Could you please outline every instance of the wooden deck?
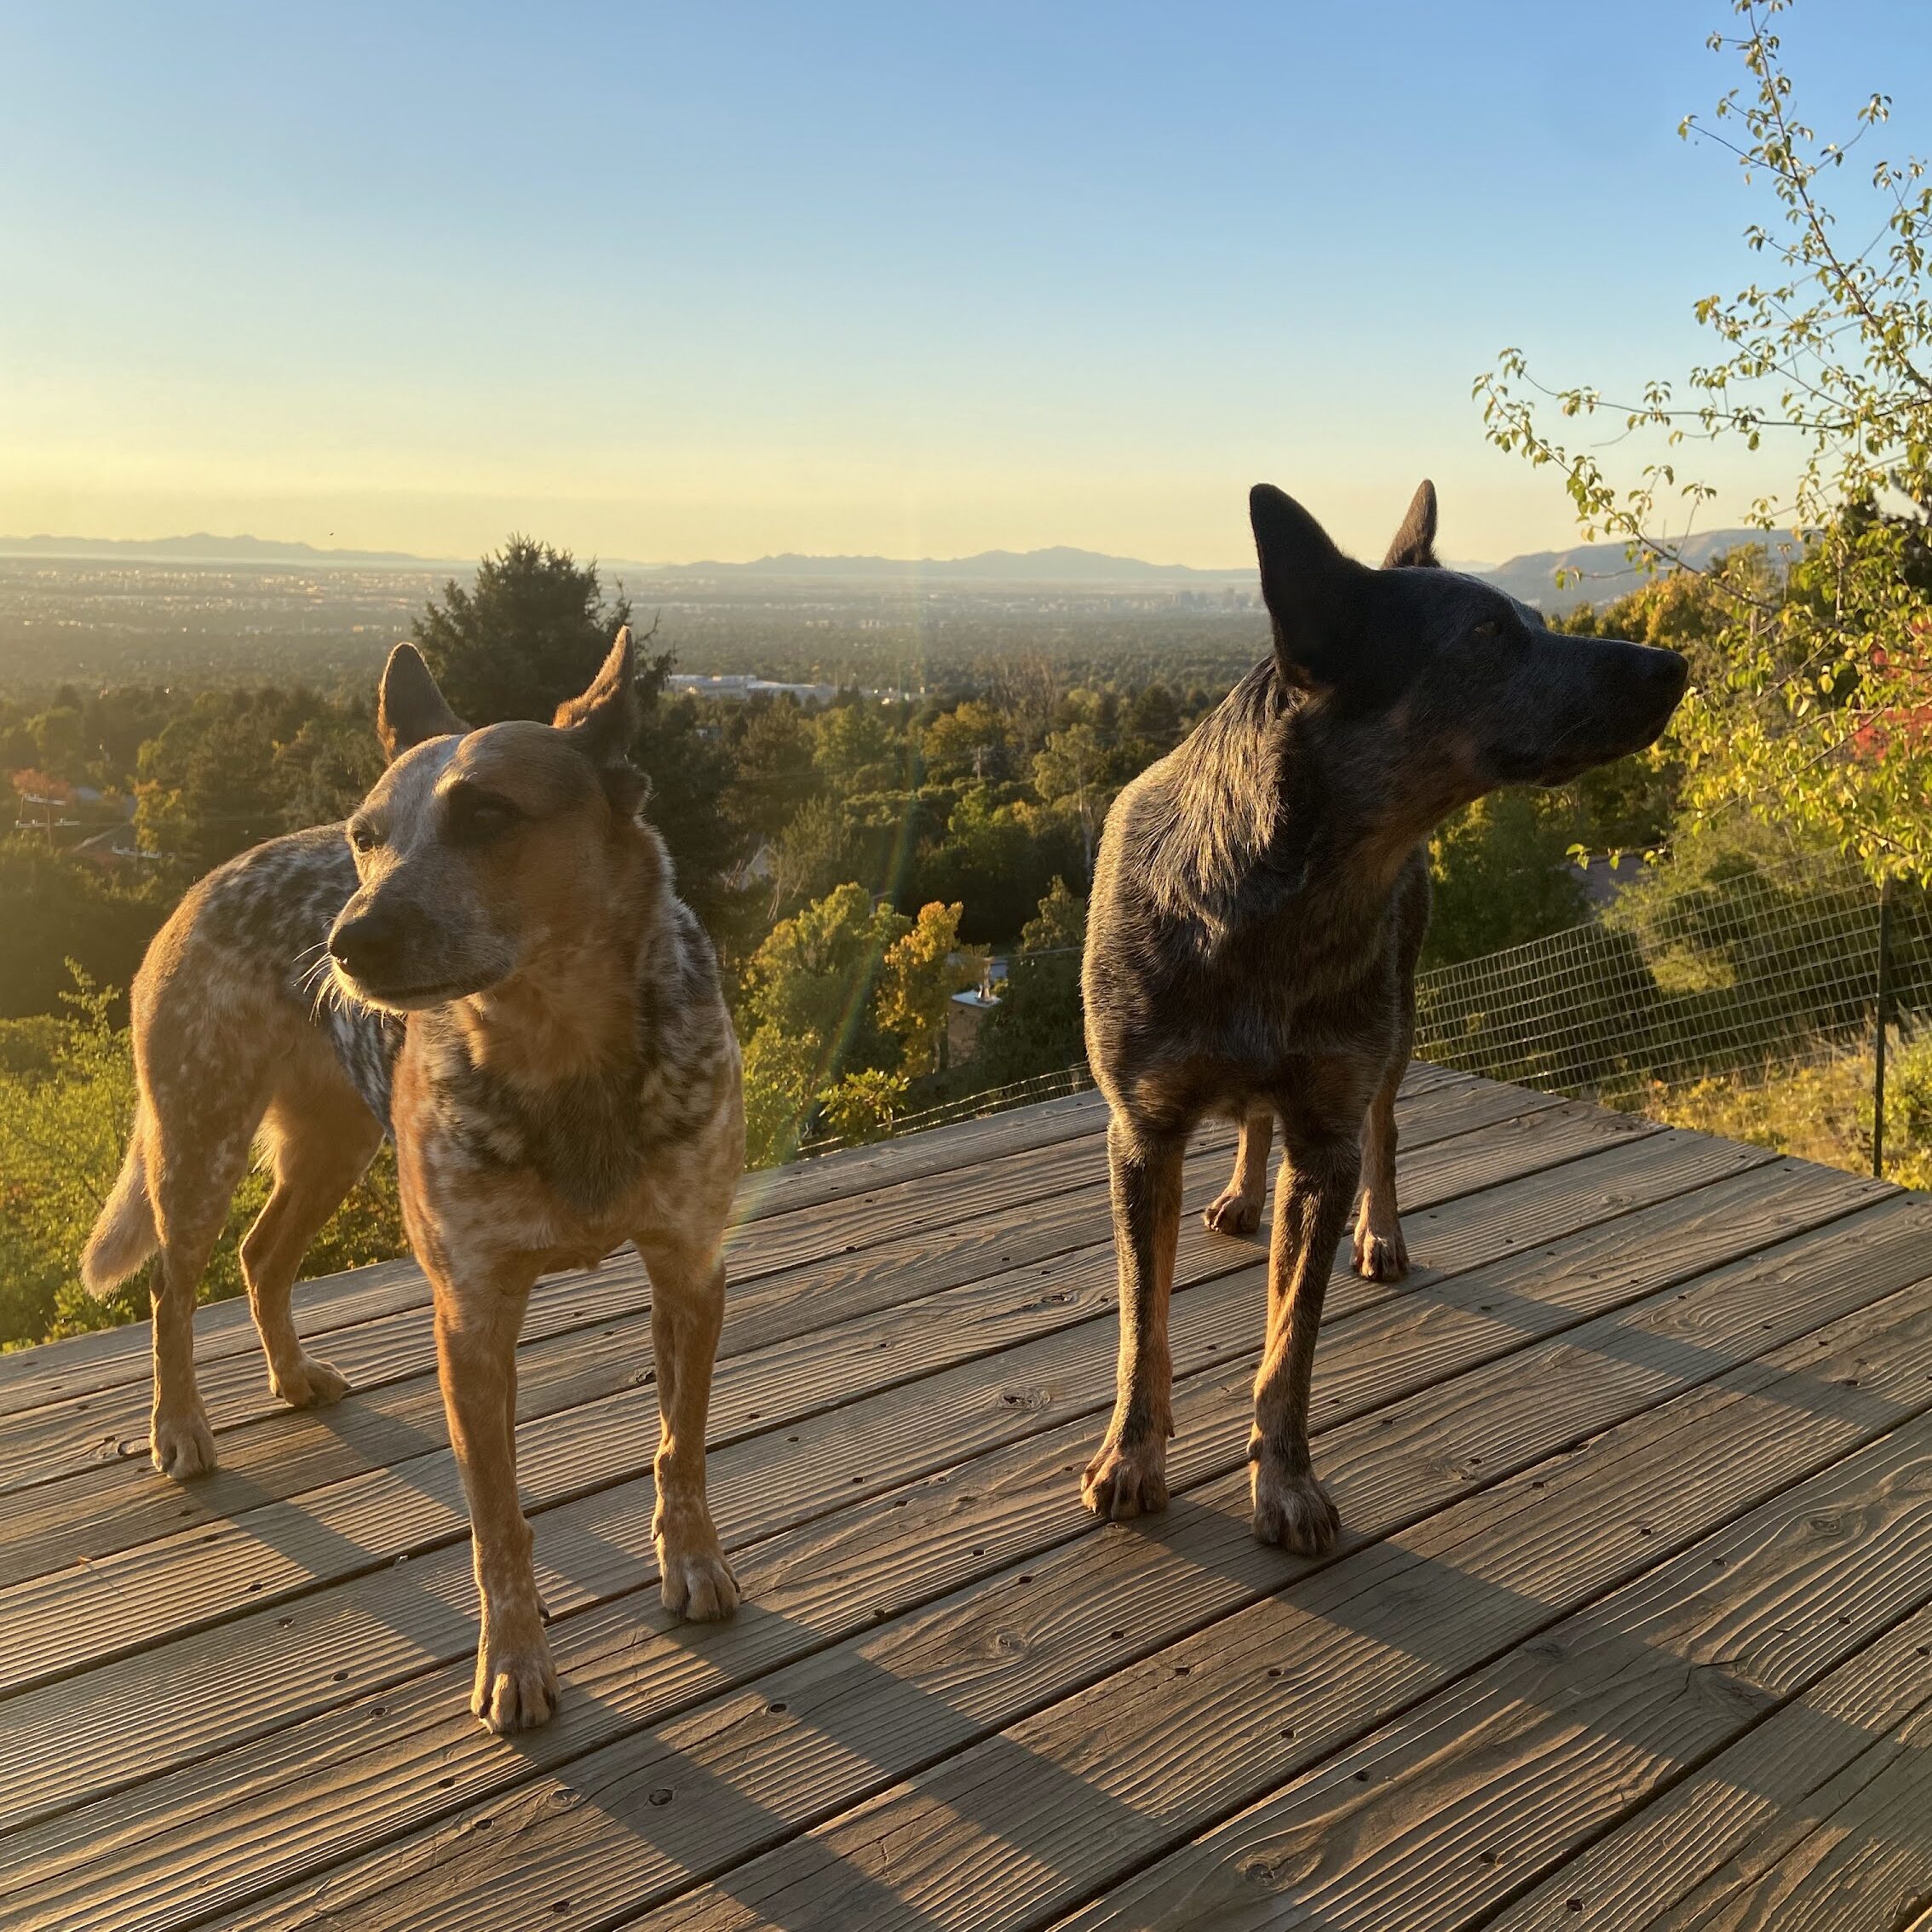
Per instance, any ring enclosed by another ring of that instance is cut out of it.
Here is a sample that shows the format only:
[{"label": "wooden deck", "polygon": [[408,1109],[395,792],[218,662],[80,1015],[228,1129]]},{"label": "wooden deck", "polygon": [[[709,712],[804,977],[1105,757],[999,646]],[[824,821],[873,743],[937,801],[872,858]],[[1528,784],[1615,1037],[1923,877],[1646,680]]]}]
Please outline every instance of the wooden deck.
[{"label": "wooden deck", "polygon": [[[1347,1526],[1338,1552],[1317,1564],[1256,1545],[1246,1529],[1245,1414],[1263,1316],[1262,1249],[1187,1225],[1179,1256],[1173,1504],[1162,1518],[1101,1529],[1079,1509],[1076,1483],[1110,1402],[1115,1338],[1100,1105],[1085,1096],[814,1163],[747,1184],[713,1417],[712,1497],[749,1596],[729,1626],[680,1627],[658,1606],[648,1530],[656,1411],[636,1264],[543,1284],[522,1349],[520,1460],[566,1701],[549,1728],[505,1744],[467,1714],[474,1615],[465,1521],[440,1414],[422,1278],[402,1263],[309,1285],[302,1324],[357,1389],[336,1410],[299,1416],[273,1406],[244,1308],[204,1310],[198,1346],[222,1469],[185,1488],[147,1467],[145,1328],[0,1358],[0,1923],[9,1928],[165,1927],[825,1929],[1016,1927],[1678,1928],[1904,1932],[1932,1915],[1932,1203],[1851,1176],[1418,1066],[1403,1100],[1403,1203],[1417,1272],[1393,1289],[1337,1275],[1316,1365],[1317,1458]],[[1222,1185],[1231,1143],[1210,1136],[1188,1165],[1191,1210]]]}]

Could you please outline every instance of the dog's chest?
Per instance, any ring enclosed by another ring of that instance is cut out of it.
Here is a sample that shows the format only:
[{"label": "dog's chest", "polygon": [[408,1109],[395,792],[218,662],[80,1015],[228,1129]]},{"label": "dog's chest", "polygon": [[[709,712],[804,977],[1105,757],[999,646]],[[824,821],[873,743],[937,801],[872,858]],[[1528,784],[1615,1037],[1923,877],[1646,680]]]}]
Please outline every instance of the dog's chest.
[{"label": "dog's chest", "polygon": [[1338,918],[1329,906],[1296,907],[1237,929],[1182,963],[1159,1000],[1170,1025],[1228,1044],[1251,1058],[1262,1060],[1337,1050],[1377,1042],[1384,1034],[1396,1003],[1397,973],[1393,929],[1388,919]]},{"label": "dog's chest", "polygon": [[695,1178],[686,1171],[695,1158],[717,1162],[714,1124],[729,1103],[735,1063],[726,1031],[707,1054],[623,1061],[537,1084],[505,1078],[476,1065],[451,1038],[431,1027],[412,1033],[399,1067],[394,1107],[395,1130],[408,1186],[419,1195],[418,1205],[461,1246],[540,1252],[548,1266],[589,1266],[641,1229],[675,1225]]}]

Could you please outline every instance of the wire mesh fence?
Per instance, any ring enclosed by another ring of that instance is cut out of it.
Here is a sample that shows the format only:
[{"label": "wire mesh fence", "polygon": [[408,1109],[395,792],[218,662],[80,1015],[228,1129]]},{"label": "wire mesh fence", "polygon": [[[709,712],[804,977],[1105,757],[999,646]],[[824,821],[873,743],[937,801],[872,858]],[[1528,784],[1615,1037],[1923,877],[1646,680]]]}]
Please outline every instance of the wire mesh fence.
[{"label": "wire mesh fence", "polygon": [[1889,1021],[1907,1032],[1932,1016],[1932,897],[1923,888],[1894,884],[1887,912],[1879,890],[1860,875],[1833,867],[1757,869],[1695,883],[1647,880],[1613,900],[1599,920],[1514,948],[1417,976],[1417,1055],[1432,1061],[1510,1082],[1611,1099],[1720,1073],[1761,1073],[1872,1042],[1877,1022],[1883,927]]},{"label": "wire mesh fence", "polygon": [[[1592,922],[1539,940],[1417,976],[1417,1057],[1498,1079],[1624,1104],[1653,1098],[1659,1090],[1722,1077],[1757,1082],[1831,1055],[1872,1050],[1878,1032],[1883,956],[1885,1019],[1892,1038],[1932,1028],[1932,891],[1895,883],[1884,906],[1879,889],[1848,866],[1759,867],[1688,883],[1658,876],[1624,891]],[[893,1137],[1092,1088],[1091,1072],[1083,1063],[972,1094],[897,1118],[882,1130]],[[849,1144],[843,1136],[812,1138],[800,1151],[813,1154]]]},{"label": "wire mesh fence", "polygon": [[[958,1096],[934,1107],[895,1116],[883,1132],[865,1138],[891,1138],[999,1113],[1011,1108],[1090,1090],[1095,1086],[1089,1067],[1084,1062]],[[799,1148],[801,1156],[811,1156],[860,1143],[853,1136],[830,1135],[808,1138]]]}]

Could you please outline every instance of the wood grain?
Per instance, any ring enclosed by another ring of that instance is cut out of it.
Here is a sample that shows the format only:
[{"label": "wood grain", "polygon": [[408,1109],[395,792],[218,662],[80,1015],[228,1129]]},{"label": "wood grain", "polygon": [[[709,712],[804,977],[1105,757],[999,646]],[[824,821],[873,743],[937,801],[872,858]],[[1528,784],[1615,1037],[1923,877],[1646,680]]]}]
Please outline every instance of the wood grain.
[{"label": "wood grain", "polygon": [[[437,1657],[461,1658],[469,1642],[467,1563],[459,1547],[298,1602],[285,1616],[266,1610],[94,1671],[82,1706],[57,1685],[14,1699],[0,1739],[0,1803],[15,1820],[67,1806],[85,1791],[152,1774],[395,1682]],[[902,1423],[895,1397],[884,1397],[802,1425],[777,1453],[755,1441],[714,1458],[713,1479],[730,1541],[773,1527],[756,1511],[795,1458],[832,1489],[852,1483],[854,1500],[1073,1418],[1072,1445],[1053,1453],[1084,1461],[1090,1417],[1111,1395],[1110,1349],[1090,1355],[1079,1386],[1006,1373],[992,1391],[973,1370],[914,1404],[906,1458],[881,1456]],[[1546,1332],[1684,1278],[1710,1257],[1709,1240],[1670,1239],[1690,1225],[1724,1230],[1734,1255],[1773,1238],[1804,1212],[1828,1222],[1867,1196],[1850,1178],[1787,1161],[1713,1184],[1699,1210],[1626,1210],[1633,1183],[1612,1170],[1609,1186],[1589,1184],[1608,1154],[1558,1170],[1577,1185],[1570,1212],[1621,1214],[1626,1242],[1573,1274],[1544,1267]],[[603,1492],[545,1519],[538,1539],[539,1558],[555,1545],[568,1574],[553,1569],[546,1596],[561,1614],[649,1581],[648,1483]],[[1524,1235],[1511,1202],[1550,1186],[1550,1176],[1468,1199],[1423,1233],[1419,1257],[1468,1267],[1482,1261],[1485,1232],[1521,1264]],[[1186,1306],[1182,1371],[1251,1360],[1258,1339],[1255,1285],[1216,1321]],[[126,1717],[179,1681],[207,1685],[209,1699],[181,1711],[168,1729],[127,1738]],[[1246,1400],[1243,1368],[1214,1397],[1223,1468],[1239,1458]],[[1348,1322],[1339,1319],[1322,1358],[1347,1360]],[[1544,1233],[1558,1204],[1547,1199],[1531,1222]],[[930,1550],[909,1557],[911,1571],[939,1562]],[[1471,1275],[1467,1297],[1480,1314],[1481,1277]],[[1636,1144],[1614,1149],[1619,1164],[1636,1159]],[[869,1582],[859,1606],[863,1617],[873,1601]],[[1351,1280],[1343,1295],[1372,1291]]]},{"label": "wood grain", "polygon": [[[1860,1788],[1888,1770],[1895,1746],[1918,1738],[1923,1756],[1926,1718],[1932,1711],[1932,1610],[1921,1608],[1665,1792],[1641,1803],[1616,1830],[1561,1864],[1492,1922],[1496,1932],[1554,1932],[1555,1928],[1657,1925],[1703,1887],[1702,1905],[1746,1887]],[[1890,1932],[1897,1917],[1876,1921]],[[1932,1819],[1931,1803],[1918,1815]]]},{"label": "wood grain", "polygon": [[[1715,1755],[1932,1597],[1921,1554],[1932,1538],[1932,1430],[1917,1423],[1897,1429],[1768,1510],[1709,1538],[1579,1614],[1555,1624],[1325,1765],[1144,1872],[1069,1922],[1070,1928],[1257,1928],[1293,1918],[1351,1932],[1398,1932],[1423,1923],[1442,1932],[1490,1922],[1496,1907],[1659,1786]],[[1561,1901],[1564,1923],[1621,1926],[1655,1923],[1626,1892],[1613,1910],[1572,1880]],[[1828,1743],[1821,1720],[1803,1736],[1808,1750],[1849,1748],[1868,1771],[1876,1739],[1854,1726]],[[1730,1918],[1728,1906],[1719,1923],[1785,1925],[1785,1917]],[[1654,1873],[1659,1887],[1683,1877],[1681,1866]],[[1932,1335],[1932,1298],[1921,1298],[1927,1317],[1916,1330]]]},{"label": "wood grain", "polygon": [[[1187,1235],[1177,1299],[1174,1507],[1156,1523],[1095,1527],[1073,1490],[1113,1384],[1112,1264],[1092,1097],[789,1170],[746,1208],[712,1461],[720,1525],[751,1594],[729,1626],[676,1626],[651,1591],[651,1400],[636,1264],[544,1285],[522,1360],[538,1556],[568,1693],[557,1723],[510,1748],[474,1728],[463,1705],[474,1612],[466,1538],[409,1281],[371,1277],[318,1300],[366,1389],[326,1424],[268,1410],[245,1327],[206,1356],[236,1489],[203,1499],[87,1460],[145,1400],[146,1364],[43,1363],[48,1377],[107,1379],[3,1412],[33,1378],[0,1372],[0,1455],[21,1444],[0,1539],[0,1918],[36,1927],[341,1926],[906,1925],[1108,1923],[1429,1926],[1638,1923],[1905,1925],[1926,1840],[1910,1634],[1932,1588],[1931,1484],[1916,1460],[1835,1501],[1817,1484],[1932,1427],[1932,1211],[1894,1189],[1486,1083],[1412,1069],[1403,1101],[1404,1192],[1417,1270],[1399,1290],[1337,1278],[1316,1371],[1317,1463],[1344,1507],[1348,1540],[1325,1565],[1296,1563],[1247,1537],[1243,1448],[1262,1289],[1260,1245]],[[1191,1164],[1190,1200],[1219,1188],[1226,1140]]]},{"label": "wood grain", "polygon": [[[1151,1538],[1107,1534],[901,1630],[818,1659],[666,1728],[655,1751],[605,1778],[603,1753],[568,1768],[569,1807],[535,1785],[452,1860],[460,1820],[415,1844],[421,1877],[368,1891],[403,1855],[331,1875],[271,1912],[252,1909],[223,1923],[286,1926],[325,1912],[332,1927],[502,1925],[515,1890],[538,1869],[564,1925],[606,1924],[658,1895],[664,1927],[1026,1924],[1170,1846],[1188,1818],[1227,1813],[1374,1722],[1474,1669],[1881,1434],[1907,1437],[1895,1418],[1932,1408],[1932,1286],[1900,1308],[1869,1310],[1428,1517],[1417,1527],[1316,1567],[1262,1550],[1246,1536],[1245,1490],[1237,1477]],[[1835,1412],[1813,1397],[1812,1383],[1870,1351],[1876,1334],[1888,1340],[1882,1383]],[[1899,1492],[1923,1486],[1932,1429],[1914,1430]],[[1163,1637],[1194,1629],[1123,1667],[1117,1629]],[[690,1871],[729,1866],[729,1878],[686,1894]],[[1085,1657],[1090,1687],[1063,1694],[1070,1660]],[[788,1839],[816,1813],[856,1802],[857,1808]],[[893,1776],[937,1757],[932,1770],[896,1785]],[[1780,1520],[1810,1514],[1803,1491]]]},{"label": "wood grain", "polygon": [[1742,1848],[1727,1869],[1712,1876],[1682,1906],[1658,1921],[1661,1932],[1922,1932],[1932,1911],[1932,1716],[1923,1705],[1883,1735],[1815,1794],[1807,1819],[1782,1822]]},{"label": "wood grain", "polygon": [[[1504,1371],[1465,1390],[1459,1383],[1429,1389],[1399,1417],[1340,1433],[1335,1476],[1353,1521],[1358,1493],[1371,1521],[1394,1523],[1509,1473],[1508,1469],[1624,1413],[1618,1405],[1657,1399],[1658,1385],[1632,1368],[1619,1385],[1601,1371],[1597,1351],[1581,1348],[1568,1357],[1565,1373],[1573,1383]],[[1277,1553],[1261,1550],[1247,1538],[1242,1517],[1243,1478],[1227,1472],[1239,1466],[1241,1434],[1226,1426],[1245,1406],[1245,1368],[1219,1381],[1210,1412],[1183,1412],[1184,1433],[1177,1446],[1177,1474],[1191,1481],[1205,1469],[1223,1478],[1215,1508],[1232,1529],[1233,1548],[1218,1553],[1214,1573],[1246,1601],[1279,1575],[1284,1560]],[[198,1898],[239,1854],[250,1868],[239,1883],[259,1882],[264,1867],[283,1865],[304,1843],[300,1819],[315,1814],[335,1820],[374,1811],[388,1819],[409,1803],[406,1773],[365,1791],[362,1803],[350,1806],[339,1789],[323,1797],[310,1791],[307,1805],[285,1807],[277,1818],[259,1820],[253,1829],[234,1827],[250,1814],[236,1804],[240,1794],[221,1787],[217,1813],[207,1819],[223,1837],[219,1847],[204,1843],[184,1869],[193,1872]],[[1122,1601],[1120,1584],[1083,1557],[1076,1574],[1061,1574],[1061,1560],[1051,1558],[1033,1578],[1045,1601],[1070,1596],[1090,1607],[1090,1616],[1109,1617]],[[1702,1309],[1699,1331],[1707,1334],[1728,1320],[1747,1354],[1762,1336],[1759,1309],[1770,1304],[1746,1282],[1731,1284],[1728,1314]],[[602,1818],[612,1803],[610,1783],[592,1771],[640,1750],[654,1764],[662,1745],[656,1738],[634,1741],[619,1752],[599,1751],[569,1771],[569,1788],[589,1795],[595,1816]],[[1081,1537],[1085,1523],[1072,1498],[1070,1458],[1059,1460],[1044,1473],[1054,1479],[1038,1497],[1041,1509],[1052,1509],[1064,1524],[1061,1536]],[[952,1632],[975,1658],[984,1648],[973,1634],[982,1627],[980,1613],[969,1601],[935,1613],[936,1627]],[[434,1753],[412,1758],[420,1808],[425,1771],[480,1757],[449,1738],[446,1721],[444,1743]],[[1674,1299],[1662,1298],[1651,1314],[1667,1360],[1676,1354],[1668,1339],[1682,1333],[1686,1317]],[[766,1679],[752,1705],[779,1697],[805,1714],[797,1722],[810,1724],[816,1706],[806,1693],[788,1699]],[[1105,1666],[1121,1660],[1124,1645],[1112,1632],[1095,1632],[1097,1657]],[[99,1883],[104,1864],[98,1854],[99,1833],[73,1822],[94,1844],[87,1862],[90,1882]],[[1809,1296],[1796,1288],[1787,1302],[1784,1320],[1803,1325]],[[935,1642],[931,1630],[920,1626],[908,1641],[908,1655],[927,1655]],[[1182,1601],[1176,1609],[1184,1630],[1201,1617],[1201,1603]],[[735,1724],[721,1730],[727,1753],[749,1734]],[[358,1773],[366,1779],[392,1770],[365,1756]],[[523,1825],[510,1843],[522,1857],[535,1826]],[[1113,1532],[1084,1538],[1118,1558]],[[857,1580],[860,1601],[877,1601],[874,1578]],[[158,1895],[163,1881],[146,1872],[138,1882],[150,1897]],[[1594,1268],[1576,1278],[1578,1289],[1587,1293],[1601,1274]],[[179,1846],[186,1823],[176,1815],[164,1842]],[[951,1540],[929,1552],[929,1560],[942,1564],[950,1559]],[[516,1815],[521,1820],[532,1804],[542,1816],[542,1800],[519,1800]],[[985,1530],[975,1521],[959,1530],[980,1543]],[[1799,1256],[1791,1272],[1795,1284],[1809,1274]],[[37,1888],[52,1884],[52,1875],[43,1868],[35,1873]],[[1142,1646],[1162,1633],[1151,1626],[1135,1641]],[[734,1759],[734,1779],[756,1768]],[[624,1692],[600,1682],[599,1699]],[[1694,1357],[1690,1372],[1716,1371]],[[418,1908],[413,1895],[402,1909],[405,1917]],[[78,1909],[78,1900],[63,1895],[69,1914]],[[1188,1563],[1181,1573],[1192,1580],[1199,1566]],[[614,1782],[629,1790],[635,1780],[615,1778]],[[613,1847],[601,1843],[599,1855],[611,1857]],[[139,1838],[152,1844],[156,1834],[143,1831]],[[472,1847],[466,1861],[487,1854]],[[1159,1577],[1145,1586],[1159,1595]],[[331,1891],[331,1909],[339,1909],[339,1896]],[[1471,1301],[1483,1291],[1472,1285]],[[858,1693],[863,1704],[873,1693]],[[462,1824],[448,1829],[460,1837]]]},{"label": "wood grain", "polygon": [[[452,1458],[429,1420],[381,1465],[290,1498],[266,1498],[210,1527],[189,1527],[38,1573],[0,1591],[0,1692],[9,1692],[152,1641],[438,1547],[467,1533],[468,1520]],[[893,1379],[906,1380],[1036,1336],[1094,1321],[1111,1303],[1104,1286],[1091,1304],[1059,1302],[1025,1270],[958,1291],[973,1313],[962,1331],[946,1308],[923,1310],[890,1332],[865,1323],[721,1363],[712,1407],[712,1440],[771,1432]],[[529,1505],[542,1509],[643,1475],[656,1449],[657,1395],[647,1369],[624,1369],[620,1392],[538,1417],[518,1432],[519,1480]],[[1415,1153],[1410,1171],[1426,1194],[1432,1170],[1474,1177],[1534,1169],[1645,1130],[1641,1124],[1580,1109],[1529,1138],[1517,1118]],[[163,1479],[135,1471],[143,1498],[158,1498],[164,1512],[186,1508]],[[1089,1337],[1073,1337],[1055,1357],[1084,1356],[1090,1373],[1097,1353]],[[1356,1306],[1394,1292],[1386,1284],[1344,1289]],[[1220,1309],[1229,1301],[1226,1275],[1198,1287]],[[1002,1297],[1003,1321],[977,1312],[990,1292]],[[231,1472],[216,1494],[232,1498],[246,1480]],[[89,1533],[85,1519],[63,1526],[78,1538]],[[1091,1271],[1104,1283],[1111,1271],[1103,1256]]]}]

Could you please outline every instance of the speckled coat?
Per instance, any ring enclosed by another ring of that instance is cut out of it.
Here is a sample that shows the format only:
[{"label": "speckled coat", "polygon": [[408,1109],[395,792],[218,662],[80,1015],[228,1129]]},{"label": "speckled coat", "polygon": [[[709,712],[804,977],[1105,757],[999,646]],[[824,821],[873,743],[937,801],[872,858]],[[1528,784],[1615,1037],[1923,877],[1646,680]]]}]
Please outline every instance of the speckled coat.
[{"label": "speckled coat", "polygon": [[101,1292],[156,1252],[154,1460],[180,1478],[214,1466],[214,1444],[195,1385],[191,1337],[194,1291],[251,1148],[261,1142],[276,1176],[269,1203],[243,1245],[243,1265],[275,1389],[297,1405],[339,1398],[343,1377],[302,1348],[290,1316],[290,1290],[302,1251],[392,1130],[406,1229],[434,1288],[439,1361],[453,1442],[470,1503],[483,1624],[473,1709],[498,1731],[545,1721],[557,1697],[515,1477],[515,1346],[529,1290],[540,1273],[596,1263],[634,1239],[648,1269],[661,1422],[654,1523],[666,1603],[695,1618],[729,1614],[738,1593],[708,1513],[704,1476],[704,1424],[725,1285],[720,1251],[745,1147],[739,1060],[708,938],[677,898],[663,843],[638,815],[645,786],[624,756],[634,728],[632,646],[624,631],[592,688],[548,726],[515,722],[470,732],[450,712],[413,650],[400,646],[384,676],[378,723],[391,766],[352,821],[267,842],[210,875],[185,899],[152,947],[133,992],[138,1110],[124,1169],[83,1257],[83,1277]]}]

